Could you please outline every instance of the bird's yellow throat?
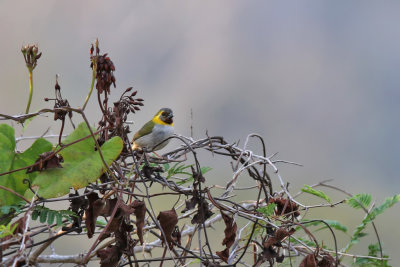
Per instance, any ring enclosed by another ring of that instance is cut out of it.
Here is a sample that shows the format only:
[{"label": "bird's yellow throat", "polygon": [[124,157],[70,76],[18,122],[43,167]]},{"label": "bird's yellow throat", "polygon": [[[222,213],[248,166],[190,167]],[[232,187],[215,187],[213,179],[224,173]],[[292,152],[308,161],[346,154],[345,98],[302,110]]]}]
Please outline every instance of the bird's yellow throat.
[{"label": "bird's yellow throat", "polygon": [[165,122],[160,119],[160,116],[162,112],[159,113],[155,116],[154,116],[152,120],[155,124],[166,125],[173,126],[173,123],[169,124]]}]

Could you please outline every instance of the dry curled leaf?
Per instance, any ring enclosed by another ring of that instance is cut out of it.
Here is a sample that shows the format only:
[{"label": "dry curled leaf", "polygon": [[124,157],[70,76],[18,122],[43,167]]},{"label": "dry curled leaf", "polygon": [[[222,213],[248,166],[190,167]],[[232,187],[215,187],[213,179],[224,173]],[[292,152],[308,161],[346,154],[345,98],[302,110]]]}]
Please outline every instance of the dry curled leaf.
[{"label": "dry curled leaf", "polygon": [[101,267],[116,267],[122,255],[122,251],[116,246],[110,246],[108,247],[97,251],[97,256],[101,259],[100,264]]},{"label": "dry curled leaf", "polygon": [[35,165],[27,169],[26,173],[30,173],[36,171],[40,171],[51,168],[62,168],[61,164],[63,161],[62,155],[54,154],[54,152],[46,152],[41,154],[40,154],[38,159],[35,161]]},{"label": "dry curled leaf", "polygon": [[236,222],[234,222],[233,218],[221,212],[222,217],[226,226],[224,232],[225,236],[221,244],[226,246],[226,248],[222,251],[218,251],[216,252],[219,257],[225,262],[228,263],[227,261],[229,256],[229,249],[233,244],[235,240],[236,236],[237,226]]},{"label": "dry curled leaf", "polygon": [[335,265],[335,260],[332,256],[328,254],[328,255],[323,256],[322,260],[318,262],[318,267],[334,267]]},{"label": "dry curled leaf", "polygon": [[295,217],[301,216],[300,215],[298,208],[299,208],[297,204],[289,200],[290,199],[279,198],[273,199],[275,198],[271,198],[269,201],[269,203],[274,203],[277,205],[277,209],[275,213],[278,216],[284,215],[287,217],[292,215]]},{"label": "dry curled leaf", "polygon": [[87,232],[88,238],[92,237],[95,231],[97,217],[102,214],[103,210],[105,206],[105,201],[99,198],[97,193],[93,192],[88,195],[87,194],[88,202],[89,202],[88,207],[85,211],[85,217],[86,215],[85,223],[87,228]]},{"label": "dry curled leaf", "polygon": [[261,264],[262,262],[269,261],[271,265],[275,260],[278,262],[282,262],[284,258],[284,254],[280,256],[276,251],[275,247],[281,247],[281,241],[285,239],[287,237],[293,234],[296,231],[293,228],[288,231],[287,232],[284,228],[280,228],[275,231],[274,235],[269,237],[265,243],[264,241],[264,246],[263,251],[260,256],[257,263]]},{"label": "dry curled leaf", "polygon": [[258,266],[263,262],[268,261],[271,263],[275,258],[279,257],[279,255],[275,250],[275,249],[270,246],[268,247],[264,247],[263,251],[260,256],[258,260],[258,264],[255,265]]},{"label": "dry curled leaf", "polygon": [[194,215],[192,220],[191,221],[192,224],[199,224],[203,223],[209,218],[213,215],[213,211],[212,213],[210,209],[209,211],[209,206],[207,201],[203,199],[198,204],[198,212]]},{"label": "dry curled leaf", "polygon": [[229,253],[229,248],[225,248],[225,249],[221,251],[217,251],[216,253],[220,258],[222,260],[227,263],[228,263]]},{"label": "dry curled leaf", "polygon": [[184,213],[190,210],[195,208],[195,207],[199,202],[199,198],[197,196],[193,196],[190,200],[185,200],[185,208],[180,212]]},{"label": "dry curled leaf", "polygon": [[281,245],[281,241],[287,237],[291,235],[296,231],[294,230],[296,229],[292,228],[288,231],[287,232],[284,228],[280,228],[275,232],[274,236],[269,237],[265,243],[264,242],[264,247],[276,246],[280,247]]},{"label": "dry curled leaf", "polygon": [[306,256],[300,264],[299,267],[317,267],[317,264],[316,259],[314,254],[310,254]]},{"label": "dry curled leaf", "polygon": [[226,227],[224,231],[225,235],[225,237],[222,243],[222,245],[224,245],[229,249],[233,244],[235,240],[236,236],[237,226],[236,222],[234,222],[233,218],[223,213],[221,213],[223,219],[225,223]]},{"label": "dry curled leaf", "polygon": [[173,239],[177,243],[180,245],[181,245],[181,233],[177,225],[176,227],[175,225],[174,230],[171,235]]},{"label": "dry curled leaf", "polygon": [[[161,211],[157,217],[157,219],[159,222],[164,233],[169,247],[172,248],[173,244],[175,240],[173,239],[172,234],[175,228],[175,226],[178,222],[178,217],[176,212],[174,208],[170,210],[166,211]],[[162,239],[163,241],[164,243],[164,239]]]},{"label": "dry curled leaf", "polygon": [[145,217],[146,211],[146,206],[144,201],[135,200],[134,202],[130,204],[134,209],[134,213],[136,217],[136,220],[137,234],[141,244],[143,244],[144,240],[143,239],[143,230]]}]

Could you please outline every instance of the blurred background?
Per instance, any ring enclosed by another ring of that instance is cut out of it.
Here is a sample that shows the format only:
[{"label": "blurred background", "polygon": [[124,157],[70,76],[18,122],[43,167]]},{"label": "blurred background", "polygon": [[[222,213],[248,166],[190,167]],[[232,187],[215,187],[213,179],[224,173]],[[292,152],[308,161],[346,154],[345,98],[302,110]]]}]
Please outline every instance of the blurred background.
[{"label": "blurred background", "polygon": [[[167,1],[22,1],[0,0],[0,80],[1,86],[0,113],[19,114],[24,112],[28,96],[27,72],[20,49],[23,44],[37,43],[43,54],[34,73],[34,92],[31,112],[53,105],[42,98],[54,96],[55,73],[60,74],[61,93],[73,107],[82,106],[90,85],[89,46],[98,36],[102,53],[108,52],[116,67],[117,88],[112,90],[111,100],[117,99],[126,88],[132,86],[139,91],[137,96],[145,99],[143,110],[130,118],[135,124],[131,127],[132,131],[150,119],[161,106],[174,109],[176,132],[189,136],[192,124],[195,138],[204,138],[206,134],[223,136],[230,142],[241,140],[241,146],[249,133],[258,133],[265,138],[269,155],[279,151],[278,158],[300,163],[304,166],[279,165],[282,177],[290,183],[290,190],[295,193],[305,184],[313,184],[326,179],[333,179],[332,184],[354,194],[364,192],[371,194],[378,205],[387,197],[399,193],[400,127],[398,116],[400,112],[400,77],[398,73],[400,65],[400,1],[342,1]],[[400,261],[400,255],[396,255],[400,233],[394,230],[400,219],[400,207],[396,206],[377,220],[377,227],[381,234],[385,251],[393,258],[392,265]],[[350,233],[363,217],[363,212],[336,213],[341,209],[321,210],[325,218],[338,220],[349,226]],[[51,125],[50,133],[57,134],[60,122],[52,123],[52,117],[43,117],[33,120],[23,135],[40,135]],[[96,98],[92,98],[87,109],[89,120],[95,125],[100,119]],[[215,176],[215,182],[224,185],[231,178],[230,173]],[[311,198],[306,204],[319,203],[318,199]],[[360,247],[359,253],[367,254],[366,247]],[[334,195],[333,199],[343,199],[344,195]],[[74,115],[75,124],[82,120]],[[215,174],[219,174],[218,168],[214,167]]]}]

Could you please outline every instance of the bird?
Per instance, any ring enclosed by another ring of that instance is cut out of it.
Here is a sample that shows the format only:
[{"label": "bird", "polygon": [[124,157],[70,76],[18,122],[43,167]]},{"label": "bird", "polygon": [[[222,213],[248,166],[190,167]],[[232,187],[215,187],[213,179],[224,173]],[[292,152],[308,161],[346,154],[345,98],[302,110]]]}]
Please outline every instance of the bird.
[{"label": "bird", "polygon": [[152,119],[142,126],[140,130],[135,133],[132,142],[132,149],[137,150],[145,148],[146,152],[153,152],[159,150],[163,148],[168,144],[169,140],[162,142],[163,141],[174,134],[173,121],[173,111],[169,108],[161,108]]}]

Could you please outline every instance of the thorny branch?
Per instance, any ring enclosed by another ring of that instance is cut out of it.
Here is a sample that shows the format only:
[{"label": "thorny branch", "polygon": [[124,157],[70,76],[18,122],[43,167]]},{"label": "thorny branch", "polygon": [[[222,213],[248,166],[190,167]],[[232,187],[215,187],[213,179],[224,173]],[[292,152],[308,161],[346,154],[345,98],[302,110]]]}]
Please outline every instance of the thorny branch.
[{"label": "thorny branch", "polygon": [[[93,77],[89,92],[82,109],[70,107],[69,102],[61,97],[60,87],[56,79],[56,95],[55,102],[54,108],[46,108],[34,113],[13,116],[0,113],[0,120],[10,120],[22,123],[31,118],[48,113],[54,113],[54,119],[62,121],[58,145],[54,151],[45,155],[37,162],[29,166],[1,173],[0,176],[27,169],[32,171],[65,148],[89,138],[93,139],[105,170],[96,183],[89,184],[84,190],[76,191],[67,197],[48,199],[37,198],[31,201],[11,189],[0,186],[0,190],[7,190],[27,202],[19,214],[24,218],[21,230],[15,232],[12,238],[1,239],[2,263],[15,265],[46,263],[72,263],[83,265],[94,260],[100,260],[101,267],[147,264],[160,261],[160,266],[167,261],[177,266],[188,265],[192,261],[200,262],[202,266],[259,266],[264,263],[273,266],[288,257],[291,266],[293,257],[304,258],[300,266],[345,266],[339,260],[339,256],[375,259],[384,262],[381,246],[381,257],[354,255],[339,250],[335,232],[324,220],[304,220],[307,211],[319,207],[335,207],[342,204],[344,200],[331,204],[304,205],[296,199],[298,194],[292,195],[278,169],[277,164],[301,165],[294,162],[275,159],[276,153],[268,156],[264,139],[259,134],[249,134],[242,148],[236,143],[230,143],[220,136],[208,136],[198,140],[180,135],[172,136],[180,145],[157,158],[142,151],[133,151],[130,144],[128,114],[136,113],[143,104],[143,99],[136,98],[137,91],[132,91],[132,87],[126,89],[119,100],[109,105],[112,84],[115,88],[114,65],[107,54],[101,54],[97,40],[96,45],[91,47],[90,56]],[[42,224],[34,227],[29,224],[33,208],[55,202],[65,205],[69,200],[69,209],[76,214],[70,222],[64,221],[62,226]],[[225,180],[226,186],[216,185],[214,174],[204,174],[199,156],[200,151],[230,161],[232,168],[232,176]],[[74,255],[42,254],[54,241],[67,235],[83,239],[95,237],[87,251]],[[74,113],[79,114],[88,127],[91,134],[67,145],[62,142],[66,114],[71,118]],[[93,132],[84,110],[92,92],[95,81],[101,116],[97,130]],[[114,136],[122,138],[124,146],[119,158],[109,166],[103,157],[101,145]],[[330,232],[333,249],[326,249],[307,225],[317,221],[326,225]],[[258,141],[263,155],[258,155],[247,147],[253,139]],[[168,196],[169,209],[158,213],[157,203]],[[259,210],[274,204],[275,208],[268,216]],[[245,179],[252,181],[252,185],[244,187],[237,186]],[[336,190],[343,191],[329,185],[325,181],[313,186],[328,186]],[[272,181],[278,181],[281,191],[274,190]],[[214,228],[224,229],[224,235],[216,235]],[[179,165],[190,171],[173,172]],[[50,238],[40,239],[40,234],[48,233]],[[254,197],[250,200],[243,197],[249,192]],[[311,241],[307,242],[300,235],[308,235]],[[380,246],[379,233],[373,225]],[[307,261],[313,261],[316,265],[308,265]],[[106,223],[101,224],[100,218],[106,219]],[[160,257],[147,257],[153,253]],[[20,136],[20,140],[30,138]],[[156,185],[162,186],[161,192]]]}]

